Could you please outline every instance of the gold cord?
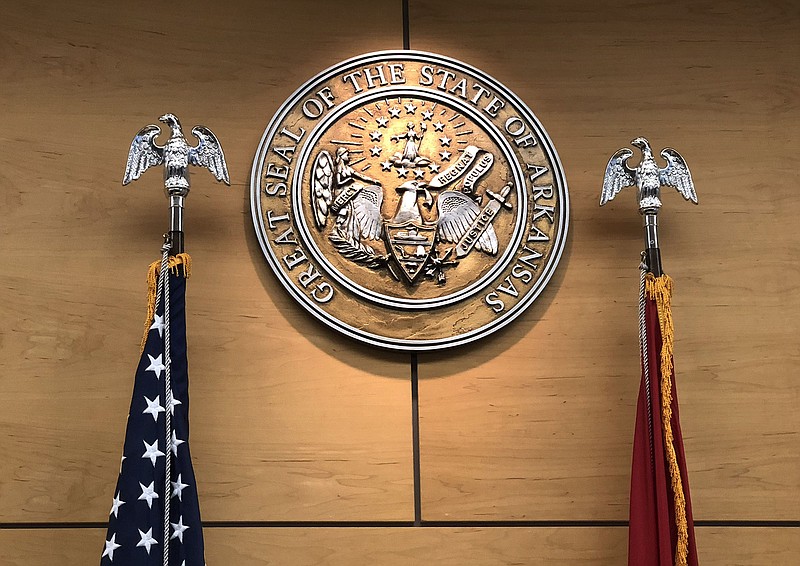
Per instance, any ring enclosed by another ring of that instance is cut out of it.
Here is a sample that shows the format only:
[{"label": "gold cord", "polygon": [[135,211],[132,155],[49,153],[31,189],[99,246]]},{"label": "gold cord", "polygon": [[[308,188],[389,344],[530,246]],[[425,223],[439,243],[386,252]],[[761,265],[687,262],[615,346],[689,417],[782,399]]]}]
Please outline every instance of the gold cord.
[{"label": "gold cord", "polygon": [[661,379],[660,383],[661,397],[661,415],[666,454],[674,500],[675,519],[677,528],[677,540],[675,562],[675,566],[686,566],[688,558],[688,527],[686,513],[686,502],[682,483],[681,474],[674,445],[674,438],[671,424],[672,412],[672,386],[673,364],[674,330],[671,312],[671,300],[673,285],[672,279],[665,275],[656,278],[651,274],[646,275],[646,288],[648,297],[656,301],[662,340],[660,359]]}]

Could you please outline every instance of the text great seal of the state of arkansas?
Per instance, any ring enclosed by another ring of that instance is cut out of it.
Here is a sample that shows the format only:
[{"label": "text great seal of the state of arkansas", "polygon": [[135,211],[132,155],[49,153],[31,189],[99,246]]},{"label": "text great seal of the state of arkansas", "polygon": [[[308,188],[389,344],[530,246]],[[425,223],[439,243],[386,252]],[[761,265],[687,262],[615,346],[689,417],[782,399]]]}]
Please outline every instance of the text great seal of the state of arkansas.
[{"label": "text great seal of the state of arkansas", "polygon": [[256,232],[264,254],[281,283],[304,308],[332,328],[360,341],[397,350],[434,350],[472,342],[508,324],[535,300],[554,273],[566,240],[569,210],[566,180],[555,149],[537,118],[511,91],[485,73],[450,58],[416,51],[387,51],[368,54],[342,62],[312,78],[284,103],[262,136],[251,175],[251,205]]}]

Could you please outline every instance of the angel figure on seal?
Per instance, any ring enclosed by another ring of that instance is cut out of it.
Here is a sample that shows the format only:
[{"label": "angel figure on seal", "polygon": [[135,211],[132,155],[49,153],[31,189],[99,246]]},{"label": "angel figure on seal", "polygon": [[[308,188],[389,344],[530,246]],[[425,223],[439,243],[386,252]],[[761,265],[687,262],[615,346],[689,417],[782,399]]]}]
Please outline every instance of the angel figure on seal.
[{"label": "angel figure on seal", "polygon": [[312,170],[311,189],[312,207],[317,228],[321,230],[325,227],[330,213],[336,214],[335,226],[337,230],[350,240],[358,242],[362,239],[379,240],[382,234],[382,225],[381,208],[383,200],[383,190],[379,181],[371,178],[357,171],[350,165],[349,153],[346,147],[339,147],[336,151],[335,162],[328,151],[322,150],[317,156]]}]

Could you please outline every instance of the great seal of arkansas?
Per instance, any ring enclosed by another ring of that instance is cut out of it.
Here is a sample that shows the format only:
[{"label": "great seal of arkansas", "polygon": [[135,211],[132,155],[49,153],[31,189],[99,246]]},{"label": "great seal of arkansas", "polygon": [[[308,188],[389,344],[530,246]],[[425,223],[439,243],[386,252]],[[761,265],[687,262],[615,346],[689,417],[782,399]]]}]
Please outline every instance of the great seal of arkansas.
[{"label": "great seal of arkansas", "polygon": [[554,273],[566,241],[569,212],[567,185],[555,148],[537,118],[519,98],[492,77],[464,63],[435,54],[407,50],[370,53],[337,64],[309,80],[281,106],[264,133],[255,158],[251,178],[251,206],[257,238],[271,268],[291,296],[318,319],[339,332],[366,343],[396,350],[419,351],[441,349],[475,341],[508,324],[533,303]]}]

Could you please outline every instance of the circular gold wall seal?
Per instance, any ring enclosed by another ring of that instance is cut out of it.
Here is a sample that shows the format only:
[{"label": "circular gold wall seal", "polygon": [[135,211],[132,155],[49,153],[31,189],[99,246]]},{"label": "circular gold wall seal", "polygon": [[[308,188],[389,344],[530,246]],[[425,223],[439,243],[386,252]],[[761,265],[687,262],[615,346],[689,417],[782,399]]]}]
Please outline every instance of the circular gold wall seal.
[{"label": "circular gold wall seal", "polygon": [[434,350],[471,342],[504,326],[531,304],[552,276],[567,237],[568,197],[565,177],[553,145],[533,113],[509,90],[489,76],[461,62],[435,54],[411,51],[388,51],[363,55],[336,65],[311,79],[288,99],[273,118],[260,142],[251,177],[251,205],[257,236],[268,262],[285,288],[314,316],[346,335],[371,344],[399,350]]}]

